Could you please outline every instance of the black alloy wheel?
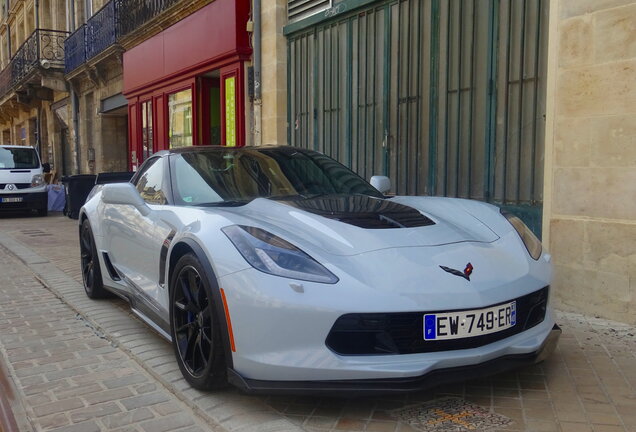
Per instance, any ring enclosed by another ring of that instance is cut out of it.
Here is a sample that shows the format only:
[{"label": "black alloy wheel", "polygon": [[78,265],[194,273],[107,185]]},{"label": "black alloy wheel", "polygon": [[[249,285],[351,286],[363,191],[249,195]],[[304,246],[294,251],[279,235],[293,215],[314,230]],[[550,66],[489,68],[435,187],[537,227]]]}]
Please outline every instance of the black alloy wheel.
[{"label": "black alloy wheel", "polygon": [[100,265],[92,231],[87,218],[82,223],[80,233],[80,242],[81,266],[84,288],[88,297],[94,299],[109,297],[110,293],[104,288]]},{"label": "black alloy wheel", "polygon": [[171,328],[171,335],[178,363],[184,377],[193,387],[200,389],[214,389],[223,387],[227,384],[227,379],[224,355],[224,348],[221,340],[219,327],[210,286],[199,260],[193,254],[186,254],[178,262],[174,269],[171,284],[171,299],[170,306]]}]

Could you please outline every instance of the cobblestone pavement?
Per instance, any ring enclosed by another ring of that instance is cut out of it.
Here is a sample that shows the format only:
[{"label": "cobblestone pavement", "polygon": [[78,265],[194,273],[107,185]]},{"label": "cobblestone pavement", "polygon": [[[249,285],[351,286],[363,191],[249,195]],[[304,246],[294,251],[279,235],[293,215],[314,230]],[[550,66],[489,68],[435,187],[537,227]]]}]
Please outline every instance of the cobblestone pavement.
[{"label": "cobblestone pavement", "polygon": [[[215,430],[267,431],[439,431],[496,430],[517,431],[636,432],[636,328],[574,314],[558,313],[564,331],[557,352],[543,364],[490,378],[403,396],[379,398],[340,399],[300,397],[256,397],[242,395],[231,389],[206,394],[191,389],[180,376],[170,345],[133,317],[125,303],[117,300],[93,301],[87,299],[82,290],[77,241],[77,222],[58,215],[51,215],[45,219],[33,217],[0,217],[0,262],[0,353],[4,355],[29,417],[37,430],[46,430],[59,426],[72,431],[68,424],[78,423],[89,430],[108,430],[116,427],[110,418],[127,417],[132,424],[124,430],[189,430],[194,427]],[[161,418],[192,422],[188,426],[164,422]],[[130,412],[141,412],[153,417],[135,420]],[[111,396],[104,401],[92,397],[104,393]],[[10,254],[19,257],[27,266],[15,260]]]}]

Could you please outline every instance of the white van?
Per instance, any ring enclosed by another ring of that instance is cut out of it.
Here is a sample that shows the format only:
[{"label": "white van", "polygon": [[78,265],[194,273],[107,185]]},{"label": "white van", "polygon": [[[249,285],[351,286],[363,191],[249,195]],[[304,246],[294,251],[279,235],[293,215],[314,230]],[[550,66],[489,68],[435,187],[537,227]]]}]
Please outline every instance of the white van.
[{"label": "white van", "polygon": [[0,145],[0,210],[9,210],[32,209],[37,211],[39,215],[46,216],[48,202],[46,184],[43,174],[51,169],[46,163],[44,168],[34,147],[8,145]]}]

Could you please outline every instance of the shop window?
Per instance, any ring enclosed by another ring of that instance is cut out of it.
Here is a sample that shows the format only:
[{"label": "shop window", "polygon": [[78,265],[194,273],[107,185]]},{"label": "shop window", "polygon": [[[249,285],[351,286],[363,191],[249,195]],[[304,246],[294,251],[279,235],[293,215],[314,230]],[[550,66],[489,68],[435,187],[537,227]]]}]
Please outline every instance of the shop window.
[{"label": "shop window", "polygon": [[193,145],[192,106],[192,92],[190,88],[176,93],[170,94],[168,98],[169,132],[169,148],[175,148],[189,146]]},{"label": "shop window", "polygon": [[153,113],[152,100],[145,101],[141,105],[142,127],[142,160],[146,160],[150,156],[153,154],[154,146],[153,119]]}]

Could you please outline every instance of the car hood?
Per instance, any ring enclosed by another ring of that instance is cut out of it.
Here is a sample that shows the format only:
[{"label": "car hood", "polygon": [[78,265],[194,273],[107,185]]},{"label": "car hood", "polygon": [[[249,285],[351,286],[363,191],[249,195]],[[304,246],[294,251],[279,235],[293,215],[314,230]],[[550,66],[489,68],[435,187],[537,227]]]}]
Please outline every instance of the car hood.
[{"label": "car hood", "polygon": [[31,183],[32,179],[35,174],[41,174],[41,169],[23,169],[18,168],[14,169],[0,169],[0,184],[22,184]]},{"label": "car hood", "polygon": [[224,209],[237,224],[258,226],[282,237],[308,251],[317,247],[330,254],[337,255],[354,255],[375,250],[391,248],[433,246],[463,242],[476,242],[491,243],[499,238],[491,229],[464,209],[458,200],[415,197],[397,197],[393,199],[381,199],[364,196],[349,196],[330,196],[298,200],[281,201],[259,198],[243,206]]}]

